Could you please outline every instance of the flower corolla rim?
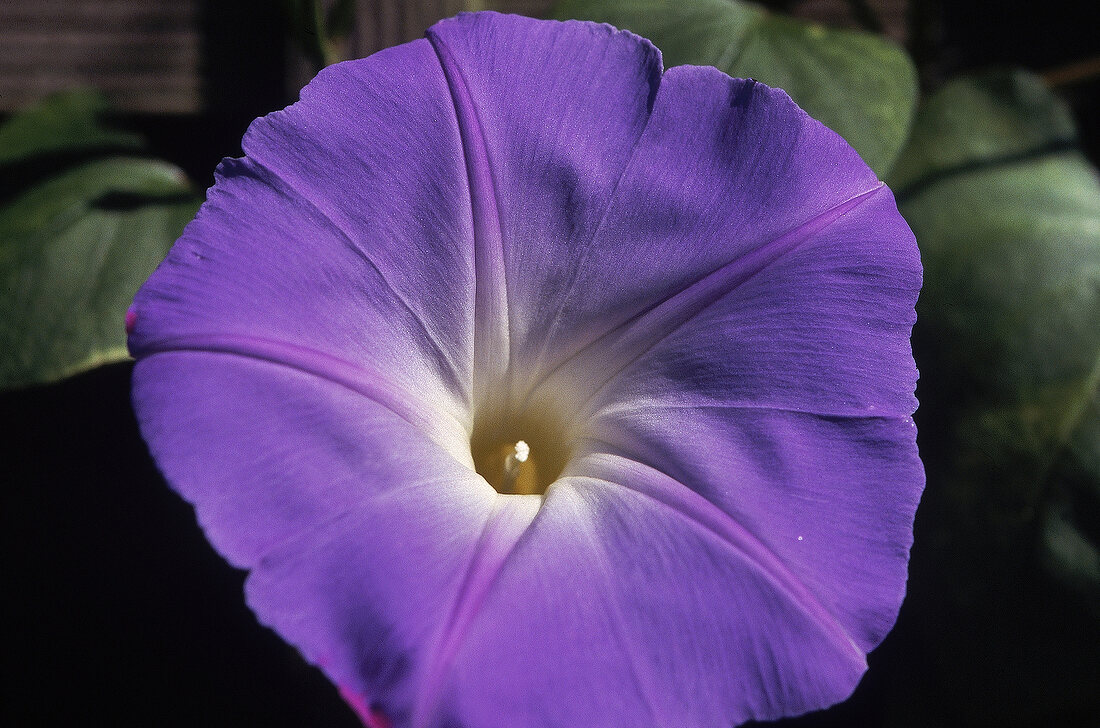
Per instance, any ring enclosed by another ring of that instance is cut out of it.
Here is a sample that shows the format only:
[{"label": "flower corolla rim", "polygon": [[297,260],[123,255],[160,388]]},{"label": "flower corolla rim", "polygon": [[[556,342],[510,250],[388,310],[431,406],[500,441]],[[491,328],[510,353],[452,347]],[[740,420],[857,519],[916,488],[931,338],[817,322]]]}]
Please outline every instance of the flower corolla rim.
[{"label": "flower corolla rim", "polygon": [[664,68],[649,41],[605,25],[475,13],[440,22],[421,40],[323,70],[293,106],[252,123],[240,159],[223,161],[204,207],[138,295],[128,318],[135,408],[144,437],[171,486],[192,503],[209,540],[233,565],[250,570],[246,592],[251,609],[325,672],[370,726],[716,726],[802,713],[847,698],[866,668],[865,656],[891,629],[904,593],[913,518],[924,482],[912,419],[916,373],[909,342],[921,272],[916,245],[887,188],[840,137],[809,117],[782,91],[703,67]]}]

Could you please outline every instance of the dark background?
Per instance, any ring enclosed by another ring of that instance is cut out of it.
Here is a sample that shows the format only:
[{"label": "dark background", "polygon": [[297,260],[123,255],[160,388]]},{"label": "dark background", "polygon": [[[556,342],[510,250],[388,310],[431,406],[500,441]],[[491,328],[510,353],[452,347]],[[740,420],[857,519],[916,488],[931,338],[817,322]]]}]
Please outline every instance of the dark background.
[{"label": "dark background", "polygon": [[[79,725],[92,718],[113,726],[359,726],[327,681],[271,632],[259,626],[242,601],[243,575],[226,566],[206,543],[188,507],[164,485],[137,432],[129,404],[129,365],[114,365],[59,384],[0,394],[0,472],[3,480],[2,525],[4,562],[0,593],[14,612],[5,620],[3,696],[0,723],[11,726]],[[780,723],[787,726],[941,725],[1100,726],[1099,673],[1066,666],[1100,662],[1099,647],[1076,639],[1071,627],[1032,624],[1027,614],[1040,614],[1045,596],[1024,583],[1012,584],[990,619],[1004,639],[996,650],[963,634],[974,614],[937,614],[936,590],[966,586],[944,582],[936,570],[934,531],[930,523],[944,502],[931,483],[919,513],[909,597],[894,632],[871,657],[871,669],[852,699],[830,710]],[[288,82],[303,61],[286,41],[278,2],[203,2],[203,109],[190,114],[124,114],[118,122],[149,137],[155,154],[181,165],[201,189],[212,183],[212,171],[221,157],[240,155],[239,140],[250,120],[293,101]],[[928,89],[959,71],[995,64],[1021,65],[1047,74],[1078,116],[1086,154],[1100,161],[1100,85],[1095,71],[1078,79],[1062,70],[1098,57],[1097,34],[1090,13],[1096,3],[1050,0],[1040,3],[955,2],[911,4],[905,32]],[[918,412],[922,451],[931,473],[937,466],[935,412]],[[1032,656],[1021,635],[1048,630],[1051,642]],[[1056,677],[1060,692],[1053,695],[1031,677],[1031,669]],[[957,629],[929,634],[928,625],[950,625],[957,615]],[[775,2],[770,5],[806,12],[807,3]],[[943,669],[943,654],[958,662],[957,671]]]}]

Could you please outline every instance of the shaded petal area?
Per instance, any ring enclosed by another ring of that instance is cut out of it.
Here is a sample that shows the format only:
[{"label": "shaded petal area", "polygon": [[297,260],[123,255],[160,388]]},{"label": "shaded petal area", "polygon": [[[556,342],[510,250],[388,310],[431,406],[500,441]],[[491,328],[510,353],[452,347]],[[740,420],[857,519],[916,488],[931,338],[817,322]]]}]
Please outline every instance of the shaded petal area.
[{"label": "shaded petal area", "polygon": [[[814,234],[881,184],[842,138],[805,114],[783,92],[752,81],[732,79],[713,68],[676,67],[664,75],[649,122],[619,183],[613,200],[594,238],[588,243],[567,296],[555,317],[545,317],[547,347],[538,376],[550,378],[549,387],[585,388],[587,371],[621,368],[657,336],[662,336],[696,310],[690,307],[680,312],[664,303],[707,280],[705,296],[695,296],[697,308]],[[623,335],[643,330],[644,336]]]},{"label": "shaded petal area", "polygon": [[903,597],[913,518],[924,483],[911,417],[917,376],[909,343],[921,273],[915,242],[886,187],[876,187],[799,229],[797,237],[781,237],[750,254],[683,291],[614,334],[631,343],[636,357],[619,370],[613,362],[600,375],[601,387],[582,407],[591,447],[667,475],[670,491],[714,510],[745,529],[827,610],[864,653],[876,646],[892,625]]}]

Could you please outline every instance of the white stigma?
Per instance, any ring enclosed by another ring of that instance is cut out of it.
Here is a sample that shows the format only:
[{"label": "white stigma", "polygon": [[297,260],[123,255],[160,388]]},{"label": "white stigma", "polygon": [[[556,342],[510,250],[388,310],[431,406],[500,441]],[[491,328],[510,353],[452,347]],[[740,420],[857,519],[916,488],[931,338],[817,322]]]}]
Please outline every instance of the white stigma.
[{"label": "white stigma", "polygon": [[524,440],[520,440],[515,444],[513,457],[520,463],[527,461],[530,453],[530,447]]}]

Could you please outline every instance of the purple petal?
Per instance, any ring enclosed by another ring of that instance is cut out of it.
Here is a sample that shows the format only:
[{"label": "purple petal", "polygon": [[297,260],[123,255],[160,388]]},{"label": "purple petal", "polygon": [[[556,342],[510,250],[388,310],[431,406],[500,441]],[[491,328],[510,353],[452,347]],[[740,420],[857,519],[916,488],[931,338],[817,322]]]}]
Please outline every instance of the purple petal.
[{"label": "purple petal", "polygon": [[478,13],[439,23],[428,32],[450,81],[467,153],[476,216],[485,222],[477,240],[478,273],[502,300],[479,311],[478,324],[502,342],[493,366],[481,365],[501,378],[510,374],[521,380],[529,376],[544,348],[560,346],[559,339],[546,337],[553,312],[569,303],[572,280],[587,266],[586,249],[597,231],[644,127],[661,77],[660,54],[652,45],[634,35],[590,22],[547,23],[520,17]]},{"label": "purple petal", "polygon": [[[744,546],[755,542],[698,496],[699,509],[661,502],[646,491],[660,492],[668,476],[627,462],[628,473],[608,462],[602,471],[589,461],[593,476],[566,478],[553,488],[527,535],[506,564],[455,660],[454,679],[444,699],[443,725],[513,726],[517,725],[682,726],[734,725],[747,719],[799,712],[846,698],[864,669],[863,654],[837,627],[823,628],[819,604],[791,597],[805,591],[775,558],[761,560],[763,549]],[[629,474],[630,487],[618,484]],[[503,629],[500,615],[509,615]]]},{"label": "purple petal", "polygon": [[[909,341],[921,271],[913,238],[886,186],[878,186],[752,251],[685,288],[612,333],[589,354],[605,372],[597,393],[585,393],[585,413],[660,406],[682,408],[707,406],[777,408],[837,417],[882,416],[906,418],[916,409],[914,393],[917,376]],[[629,355],[623,364],[618,352]]]},{"label": "purple petal", "polygon": [[[892,412],[911,413],[915,406],[912,383],[915,379],[908,339],[921,268],[914,243],[887,190],[840,137],[803,113],[783,92],[750,81],[734,80],[711,68],[679,67],[666,72],[649,126],[619,187],[622,200],[612,206],[581,277],[595,279],[577,288],[588,295],[571,330],[585,334],[580,347],[564,348],[536,388],[556,392],[566,387],[581,403],[615,374],[681,328],[699,328],[704,318],[712,329],[677,349],[683,357],[691,357],[700,343],[720,358],[743,355],[754,375],[742,388],[758,395],[777,388],[771,376],[791,362],[769,355],[773,362],[758,361],[760,346],[737,350],[725,326],[717,337],[709,309],[724,296],[740,297],[751,310],[751,320],[737,322],[742,333],[779,310],[785,321],[797,321],[823,294],[816,289],[827,279],[846,276],[873,296],[886,287],[896,287],[899,325],[886,332],[895,356],[888,365],[903,366],[905,381],[896,381],[896,369],[882,372],[882,380],[896,386],[896,393],[879,393],[894,400]],[[826,342],[826,359],[815,360],[817,373],[830,378],[829,365],[840,362],[842,373],[853,369],[843,361],[858,352]],[[829,340],[840,331],[832,318],[835,307],[796,327],[822,329],[815,338]],[[752,279],[792,278],[779,292]],[[702,380],[707,376],[689,362],[676,375]],[[811,359],[823,351],[796,337]],[[594,382],[578,373],[605,370],[606,376]],[[764,289],[772,300],[758,301],[748,288]],[[771,333],[757,326],[755,332],[765,346]],[[728,376],[715,389],[723,393],[731,382]],[[801,307],[797,312],[783,308],[783,303]],[[873,348],[868,359],[880,366]],[[804,367],[796,373],[806,384]],[[654,386],[648,381],[634,393]],[[868,273],[877,280],[859,280]]]},{"label": "purple petal", "polygon": [[470,209],[460,141],[444,76],[431,46],[425,40],[325,70],[304,92],[301,103],[254,122],[244,140],[246,159],[223,161],[203,209],[135,300],[136,323],[129,339],[131,351],[138,359],[158,351],[214,350],[287,363],[310,372],[330,366],[359,372],[363,393],[431,428],[437,411],[452,419],[464,417],[469,405],[473,320],[469,304],[473,296]]},{"label": "purple petal", "polygon": [[[248,599],[255,612],[324,669],[368,725],[572,726],[717,725],[802,712],[845,698],[865,668],[864,656],[890,628],[902,598],[912,519],[923,481],[911,419],[915,374],[908,339],[920,274],[915,245],[887,190],[839,137],[806,116],[782,92],[699,67],[660,72],[660,56],[648,42],[605,26],[478,14],[439,23],[426,39],[324,71],[303,93],[302,102],[254,123],[244,141],[247,158],[224,163],[206,206],[135,300],[130,346],[135,355],[134,402],[144,434],[167,479],[192,502],[212,542],[235,564],[249,568]],[[471,441],[486,417],[553,424],[570,461],[544,497],[498,494],[475,470]]]},{"label": "purple petal", "polygon": [[195,507],[208,537],[228,557],[253,569],[247,584],[250,606],[351,695],[367,696],[369,704],[379,699],[397,715],[422,680],[421,653],[431,649],[459,591],[475,548],[486,558],[494,551],[483,535],[490,518],[502,525],[513,515],[519,530],[531,519],[523,510],[537,504],[533,499],[517,499],[518,510],[503,507],[496,492],[465,463],[447,453],[418,427],[341,383],[277,363],[231,352],[162,352],[139,361],[134,374],[134,399],[145,437],[166,477]]}]

